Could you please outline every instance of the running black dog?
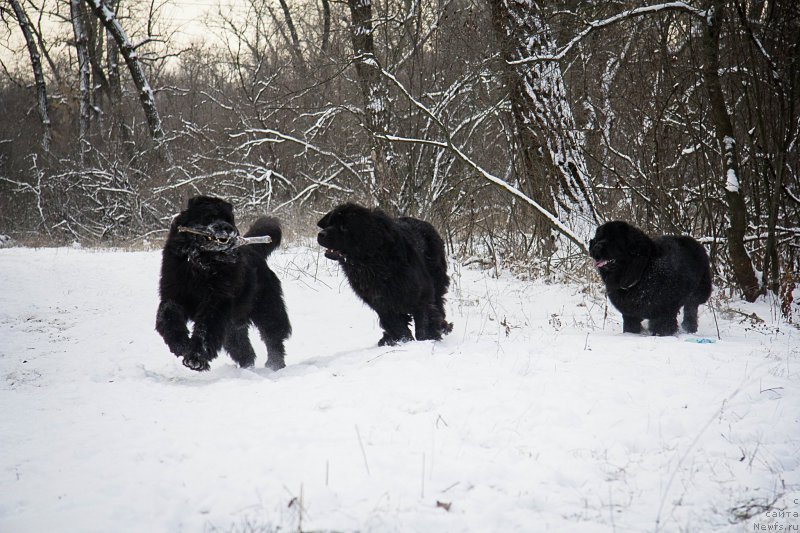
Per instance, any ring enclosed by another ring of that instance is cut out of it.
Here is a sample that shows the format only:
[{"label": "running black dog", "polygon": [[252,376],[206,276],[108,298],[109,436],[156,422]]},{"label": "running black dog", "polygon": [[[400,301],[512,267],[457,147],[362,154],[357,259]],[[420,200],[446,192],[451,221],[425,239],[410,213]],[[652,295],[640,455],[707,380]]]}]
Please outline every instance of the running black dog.
[{"label": "running black dog", "polygon": [[605,284],[610,302],[623,314],[623,332],[640,333],[642,319],[648,319],[651,334],[661,336],[674,334],[678,331],[677,315],[683,306],[683,329],[693,334],[698,329],[698,307],[707,301],[712,291],[711,275],[709,258],[703,246],[694,239],[687,236],[664,236],[652,239],[640,230],[625,222],[613,221],[600,226],[590,244],[589,250],[601,277]]},{"label": "running black dog", "polygon": [[[284,342],[292,332],[284,303],[280,281],[267,265],[266,259],[281,242],[281,229],[277,219],[266,217],[259,218],[244,237],[271,236],[271,243],[233,247],[239,238],[231,204],[216,197],[198,196],[189,200],[188,207],[173,220],[163,252],[160,285],[161,302],[157,313],[156,328],[173,354],[183,358],[183,364],[193,370],[202,371],[210,369],[209,363],[223,347],[240,367],[252,367],[256,357],[248,336],[248,328],[251,323],[257,327],[268,349],[267,367],[276,370],[284,367]],[[188,320],[194,321],[191,337],[187,327]]]},{"label": "running black dog", "polygon": [[438,340],[452,329],[452,324],[445,321],[444,298],[449,285],[449,280],[443,241],[431,224],[414,218],[406,217],[392,219],[380,210],[373,210],[351,203],[345,203],[328,212],[319,222],[318,244],[326,248],[325,256],[340,263],[355,293],[378,314],[384,333],[378,345],[390,345],[413,340],[409,327],[413,316],[417,340]]}]

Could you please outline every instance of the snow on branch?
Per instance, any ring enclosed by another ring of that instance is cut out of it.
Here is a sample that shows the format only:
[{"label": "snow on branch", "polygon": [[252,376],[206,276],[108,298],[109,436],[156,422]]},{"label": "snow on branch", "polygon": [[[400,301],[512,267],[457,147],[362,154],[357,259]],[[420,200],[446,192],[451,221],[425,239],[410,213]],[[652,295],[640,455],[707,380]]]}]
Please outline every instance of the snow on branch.
[{"label": "snow on branch", "polygon": [[528,204],[545,217],[554,228],[579,247],[581,251],[588,255],[588,249],[585,243],[555,216],[537,202],[509,183],[485,170],[471,159],[458,148],[450,142],[445,142],[423,139],[409,138],[390,135],[378,135],[389,141],[423,144],[451,150],[460,160],[475,170],[481,177],[505,190]]},{"label": "snow on branch", "polygon": [[238,150],[249,148],[267,142],[279,142],[288,141],[302,146],[306,149],[310,150],[321,155],[330,157],[337,161],[340,165],[351,173],[357,178],[361,178],[357,170],[335,153],[316,146],[308,142],[272,129],[250,129],[240,133],[233,134],[229,137],[235,138],[251,134],[255,134],[271,136],[273,138],[263,138],[246,141],[235,149]]},{"label": "snow on branch", "polygon": [[458,158],[476,171],[486,180],[504,189],[513,195],[519,198],[531,206],[549,221],[552,227],[578,246],[588,256],[588,250],[584,242],[559,220],[556,216],[530,197],[509,183],[485,170],[466,155],[452,141],[449,131],[439,118],[423,104],[413,97],[396,77],[384,69],[380,70],[384,76],[391,80],[410,102],[433,120],[440,128],[446,139],[446,142],[409,138],[390,135],[377,135],[381,138],[395,142],[408,142],[428,145],[448,149],[454,153]]},{"label": "snow on branch", "polygon": [[321,180],[311,180],[313,183],[307,186],[293,197],[277,206],[273,210],[273,212],[277,212],[284,207],[298,201],[302,204],[313,192],[321,188],[327,188],[350,194],[354,192],[352,189],[345,189],[331,182],[342,172],[341,168],[329,176]]},{"label": "snow on branch", "polygon": [[[164,139],[165,135],[163,130],[161,120],[156,105],[153,92],[147,80],[135,46],[131,41],[117,19],[113,11],[101,0],[85,0],[107,31],[114,39],[129,69],[130,73],[138,92],[139,98],[149,126],[151,137],[160,144]],[[168,158],[171,159],[171,155],[167,152]]]},{"label": "snow on branch", "polygon": [[562,59],[581,41],[593,31],[612,25],[624,19],[650,14],[663,11],[674,10],[684,11],[698,17],[706,17],[706,11],[699,9],[684,2],[670,2],[648,6],[644,6],[627,10],[608,18],[589,22],[585,28],[574,37],[558,52],[554,54],[548,54],[538,55],[507,62],[511,65],[516,65],[542,61],[558,61]]}]

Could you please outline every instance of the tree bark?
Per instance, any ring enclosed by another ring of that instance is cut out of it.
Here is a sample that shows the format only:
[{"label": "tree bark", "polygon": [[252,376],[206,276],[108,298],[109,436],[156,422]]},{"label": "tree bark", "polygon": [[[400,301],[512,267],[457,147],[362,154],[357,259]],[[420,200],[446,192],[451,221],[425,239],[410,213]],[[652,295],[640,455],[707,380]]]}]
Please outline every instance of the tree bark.
[{"label": "tree bark", "polygon": [[42,140],[42,148],[48,153],[50,149],[51,123],[49,116],[46,84],[43,73],[40,54],[31,27],[30,21],[18,0],[9,0],[25,39],[30,57],[35,83],[37,94],[37,105],[40,119],[44,129]]},{"label": "tree bark", "polygon": [[321,41],[321,52],[324,54],[328,54],[329,49],[331,18],[331,14],[329,0],[321,0],[323,12],[323,27]]},{"label": "tree bark", "polygon": [[[121,80],[119,70],[119,49],[113,36],[108,32],[106,32],[106,67],[108,75],[109,92],[112,102],[117,103],[121,100],[122,95]],[[111,11],[115,11],[116,0],[108,0],[108,6]]]},{"label": "tree bark", "polygon": [[509,93],[519,146],[526,190],[537,202],[560,217],[577,216],[590,224],[580,224],[588,231],[599,219],[582,149],[582,140],[578,133],[567,96],[562,71],[557,61],[532,63],[509,64],[514,61],[534,56],[552,54],[556,47],[549,28],[543,18],[541,7],[535,0],[489,0],[493,28],[500,46],[501,56],[503,60],[502,75]]},{"label": "tree bark", "polygon": [[[393,208],[402,212],[407,210],[407,202],[401,198],[397,198],[388,191],[399,186],[397,166],[397,158],[390,143],[379,137],[389,133],[390,119],[390,105],[388,88],[384,81],[381,71],[381,67],[376,57],[373,36],[371,0],[348,0],[352,19],[351,34],[355,65],[364,101],[365,126],[370,134],[374,172],[374,177],[370,184],[370,191],[373,201],[385,209]],[[394,206],[392,200],[398,202]]]},{"label": "tree bark", "polygon": [[75,42],[76,52],[78,58],[79,78],[79,158],[82,166],[85,161],[85,156],[89,145],[87,137],[89,129],[90,113],[90,65],[88,49],[88,40],[80,8],[81,0],[70,0],[70,13]]},{"label": "tree bark", "polygon": [[298,34],[295,26],[286,0],[279,0],[291,39],[292,52],[297,66],[300,70],[300,75],[305,75],[307,69],[302,50]]},{"label": "tree bark", "polygon": [[[134,148],[128,126],[125,124],[122,109],[122,99],[123,95],[120,71],[119,68],[119,48],[114,38],[109,31],[105,31],[106,45],[106,66],[108,85],[108,93],[110,101],[110,111],[109,130],[113,133],[114,129],[118,130],[128,157],[133,157]],[[118,0],[107,0],[107,4],[110,10],[115,12],[118,5]]]},{"label": "tree bark", "polygon": [[151,136],[159,145],[170,164],[172,160],[171,153],[163,142],[165,137],[160,117],[157,108],[153,92],[149,84],[135,48],[116,18],[114,13],[103,0],[84,0],[92,9],[107,31],[114,39],[125,61],[139,96],[140,102],[146,118]]},{"label": "tree bark", "polygon": [[717,139],[721,146],[726,198],[728,209],[729,226],[727,230],[728,249],[732,268],[739,287],[747,301],[752,302],[762,293],[751,260],[744,245],[744,239],[747,226],[747,210],[741,190],[742,178],[739,172],[738,155],[732,120],[727,109],[719,73],[719,44],[724,5],[724,0],[713,0],[707,14],[703,31],[703,50],[705,57],[703,68],[703,79],[711,107],[711,115]]}]

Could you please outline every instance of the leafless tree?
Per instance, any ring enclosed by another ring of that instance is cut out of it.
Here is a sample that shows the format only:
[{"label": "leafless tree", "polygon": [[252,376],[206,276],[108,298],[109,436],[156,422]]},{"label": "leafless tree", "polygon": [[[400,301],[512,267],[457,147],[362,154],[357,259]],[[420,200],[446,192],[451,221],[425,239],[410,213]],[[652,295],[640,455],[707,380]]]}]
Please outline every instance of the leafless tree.
[{"label": "leafless tree", "polygon": [[582,140],[575,124],[561,69],[557,61],[518,62],[534,56],[554,54],[556,46],[552,38],[550,29],[544,19],[542,9],[537,1],[489,0],[492,21],[503,61],[503,74],[510,97],[525,190],[550,212],[558,212],[565,220],[569,214],[582,215],[590,224],[584,224],[584,237],[599,218],[583,152]]},{"label": "leafless tree", "polygon": [[755,301],[761,290],[751,261],[744,244],[747,228],[747,211],[741,189],[741,178],[737,144],[732,120],[728,111],[719,75],[719,41],[725,2],[721,0],[714,0],[708,4],[703,31],[703,47],[705,58],[703,69],[703,79],[709,98],[714,129],[721,148],[724,176],[725,192],[729,212],[728,244],[732,267],[740,287],[748,301]]},{"label": "leafless tree", "polygon": [[[52,132],[49,154],[42,148],[40,122],[33,105],[39,87],[25,42],[7,44],[25,64],[4,63],[0,77],[0,197],[0,224],[22,235],[42,234],[48,239],[115,239],[161,231],[184,195],[203,191],[232,198],[244,213],[273,209],[301,233],[310,232],[317,215],[339,201],[353,200],[428,219],[441,228],[451,251],[472,261],[539,275],[566,261],[580,265],[595,219],[625,218],[652,233],[686,233],[698,237],[710,250],[718,287],[750,298],[767,288],[788,302],[782,309],[797,309],[791,301],[800,257],[800,3],[698,0],[643,3],[632,0],[601,2],[481,0],[283,1],[248,0],[235,10],[222,10],[208,21],[225,46],[197,45],[188,50],[170,47],[155,29],[155,3],[95,0],[78,3],[88,55],[88,125],[80,141],[82,64],[70,10],[76,3],[63,0],[16,0],[27,12],[32,39],[38,46]],[[16,35],[19,22],[8,2],[0,12]],[[167,169],[153,144],[168,145],[174,161]],[[133,75],[119,74],[120,55]],[[114,35],[114,20],[125,28],[126,36]],[[562,235],[554,254],[548,238]]]},{"label": "leafless tree", "polygon": [[50,150],[51,123],[48,108],[47,88],[42,67],[41,58],[38,45],[34,37],[33,29],[27,14],[18,0],[9,0],[12,9],[24,36],[29,54],[36,87],[37,97],[37,103],[40,119],[43,127],[42,142],[43,149],[47,152]]},{"label": "leafless tree", "polygon": [[[128,67],[132,80],[136,87],[141,105],[147,121],[152,138],[158,142],[162,141],[165,136],[151,86],[148,82],[135,47],[118,21],[112,9],[102,0],[84,0],[113,38]],[[70,0],[75,2],[80,0]]]},{"label": "leafless tree", "polygon": [[82,15],[81,0],[70,0],[70,17],[72,24],[75,46],[78,59],[79,95],[79,126],[78,147],[80,160],[83,165],[85,156],[89,146],[87,137],[89,133],[90,123],[91,92],[89,52],[88,45],[88,36]]},{"label": "leafless tree", "polygon": [[390,198],[388,189],[393,184],[397,184],[399,179],[397,166],[398,158],[391,144],[380,137],[390,132],[391,110],[388,89],[381,74],[381,66],[376,53],[373,32],[373,13],[371,0],[347,0],[351,18],[350,34],[355,65],[362,95],[364,126],[369,134],[374,168],[370,182],[370,192],[376,203],[386,208],[393,207],[392,200],[399,200],[400,204],[393,204],[400,212],[405,210],[402,200]]}]

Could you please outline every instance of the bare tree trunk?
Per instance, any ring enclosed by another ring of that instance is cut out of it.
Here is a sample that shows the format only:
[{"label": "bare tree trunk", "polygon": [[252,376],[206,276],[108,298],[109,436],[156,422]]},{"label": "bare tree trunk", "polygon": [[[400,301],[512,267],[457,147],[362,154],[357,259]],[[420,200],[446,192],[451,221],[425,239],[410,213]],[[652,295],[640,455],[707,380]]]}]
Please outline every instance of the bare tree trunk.
[{"label": "bare tree trunk", "polygon": [[[501,50],[504,80],[509,91],[522,161],[526,189],[537,202],[561,217],[577,215],[585,221],[593,223],[599,220],[583,153],[582,140],[578,133],[567,96],[561,68],[556,60],[531,64],[508,64],[531,56],[552,54],[556,47],[548,27],[543,18],[539,3],[534,0],[489,0],[492,22]],[[543,223],[549,225],[547,219],[541,219]],[[583,223],[586,230],[591,225]]]},{"label": "bare tree trunk", "polygon": [[[41,56],[44,58],[48,65],[57,87],[62,87],[63,82],[59,68],[51,56],[42,35],[42,30],[41,26],[42,20],[46,15],[44,14],[49,4],[41,3],[37,10],[37,15],[36,24],[33,23],[33,19],[29,16],[30,28],[36,39]],[[32,4],[28,3],[29,7]]]},{"label": "bare tree trunk", "polygon": [[[122,94],[121,82],[119,70],[119,49],[113,36],[108,32],[106,32],[106,67],[108,74],[109,93],[112,101],[117,102],[121,100]],[[109,10],[114,11],[117,3],[116,0],[108,0],[108,4]]]},{"label": "bare tree trunk", "polygon": [[727,109],[719,73],[719,40],[723,14],[724,0],[713,0],[708,12],[703,30],[703,50],[705,57],[703,68],[703,81],[708,94],[711,107],[711,114],[717,138],[721,146],[725,181],[725,195],[728,206],[729,227],[727,231],[728,243],[731,265],[738,284],[748,302],[755,301],[761,291],[751,260],[744,245],[744,240],[747,224],[746,206],[740,189],[741,185],[737,149],[732,121]]},{"label": "bare tree trunk", "polygon": [[88,134],[90,117],[90,65],[88,49],[88,40],[83,22],[80,6],[82,0],[70,0],[70,13],[74,36],[76,51],[78,59],[80,100],[79,107],[79,155],[81,166],[85,161],[85,154],[88,149],[89,143],[87,138]]},{"label": "bare tree trunk", "polygon": [[17,0],[9,0],[24,36],[29,53],[37,92],[37,100],[38,110],[43,127],[42,147],[48,153],[50,149],[51,125],[48,110],[46,83],[44,78],[39,50],[33,35],[30,22],[24,10]]},{"label": "bare tree trunk", "polygon": [[293,55],[297,66],[303,76],[307,71],[306,64],[304,58],[298,34],[295,26],[286,0],[279,0],[291,39],[291,46]]},{"label": "bare tree trunk", "polygon": [[784,162],[787,150],[785,148],[776,155],[776,164],[772,175],[773,189],[769,201],[767,227],[768,234],[765,247],[762,284],[777,295],[780,287],[780,258],[778,252],[776,230],[780,205],[780,199],[783,188]]},{"label": "bare tree trunk", "polygon": [[389,191],[399,185],[396,154],[388,141],[380,137],[389,133],[390,120],[389,93],[381,72],[381,67],[376,57],[373,36],[371,0],[348,0],[352,19],[351,34],[355,65],[364,101],[365,126],[371,137],[372,156],[374,167],[374,178],[370,185],[371,198],[384,208],[389,208],[393,199],[400,205],[393,206],[402,213],[407,209],[406,201],[394,197]]},{"label": "bare tree trunk", "polygon": [[90,100],[99,122],[102,120],[105,106],[108,102],[110,89],[108,79],[105,72],[103,61],[104,49],[106,40],[104,37],[106,33],[101,25],[93,18],[87,17],[85,23],[87,39],[88,39],[87,46],[91,70],[91,85],[92,95]]},{"label": "bare tree trunk", "polygon": [[[133,144],[131,141],[131,135],[122,115],[122,89],[121,78],[119,68],[119,48],[113,36],[107,31],[105,32],[106,42],[106,66],[108,85],[108,93],[110,101],[110,128],[113,136],[113,130],[117,128],[121,137],[123,145],[127,151],[129,157],[133,157]],[[113,11],[119,5],[117,0],[107,0],[108,8]]]},{"label": "bare tree trunk", "polygon": [[331,22],[331,13],[329,0],[321,0],[323,11],[323,26],[321,42],[321,51],[323,54],[327,54],[329,49],[330,32]]},{"label": "bare tree trunk", "polygon": [[[138,93],[142,108],[145,114],[151,136],[159,145],[170,163],[172,162],[171,154],[163,141],[165,136],[153,93],[147,79],[135,48],[116,18],[114,13],[103,0],[85,0],[105,27],[107,32],[113,37],[127,65]],[[80,0],[70,0],[74,2]]]}]

